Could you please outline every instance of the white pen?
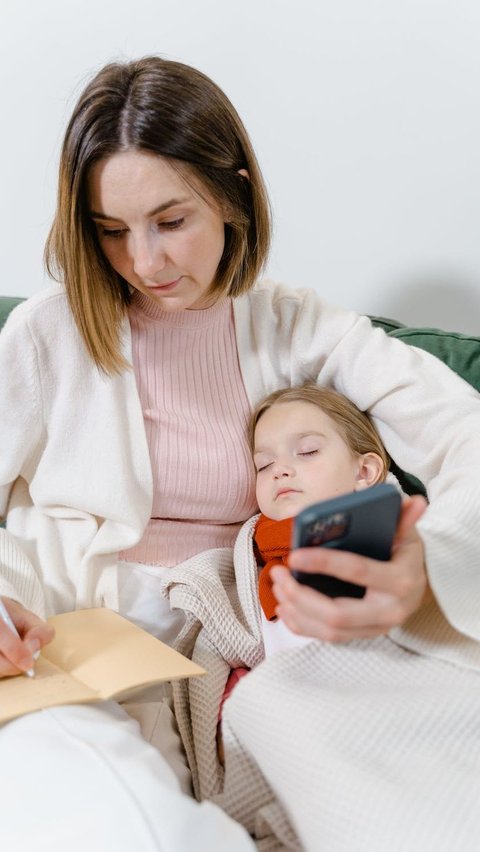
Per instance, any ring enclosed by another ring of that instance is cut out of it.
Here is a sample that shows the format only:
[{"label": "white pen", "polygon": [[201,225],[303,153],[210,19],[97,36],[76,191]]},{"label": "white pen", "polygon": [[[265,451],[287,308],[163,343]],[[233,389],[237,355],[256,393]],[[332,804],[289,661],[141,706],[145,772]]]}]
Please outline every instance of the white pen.
[{"label": "white pen", "polygon": [[[0,599],[0,617],[10,629],[14,634],[20,638],[19,634],[14,623],[9,614],[1,598]],[[28,669],[24,672],[27,676],[32,678],[36,676],[33,668]],[[39,652],[34,655],[34,659],[38,658]]]}]

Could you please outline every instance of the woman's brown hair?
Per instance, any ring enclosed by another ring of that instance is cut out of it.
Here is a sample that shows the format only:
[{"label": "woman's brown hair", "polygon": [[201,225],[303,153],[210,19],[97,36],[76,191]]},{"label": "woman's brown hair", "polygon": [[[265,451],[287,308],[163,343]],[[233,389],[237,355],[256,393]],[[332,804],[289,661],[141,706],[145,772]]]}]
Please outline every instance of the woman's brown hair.
[{"label": "woman's brown hair", "polygon": [[285,388],[278,390],[267,397],[256,407],[249,422],[248,433],[250,446],[253,452],[256,426],[263,414],[274,405],[290,402],[300,401],[310,403],[318,407],[331,418],[350,449],[355,455],[362,455],[371,452],[376,453],[381,459],[383,463],[383,473],[381,480],[385,479],[389,466],[389,457],[383,444],[372,422],[367,414],[356,407],[348,398],[334,390],[309,382],[300,386]]},{"label": "woman's brown hair", "polygon": [[150,152],[166,158],[201,193],[203,189],[228,215],[225,231],[225,247],[211,291],[219,295],[238,296],[252,287],[266,261],[271,237],[270,207],[263,179],[248,135],[235,109],[220,88],[201,72],[181,63],[153,56],[136,61],[106,65],[89,83],[80,97],[66,130],[60,161],[57,209],[45,250],[46,266],[52,277],[63,280],[72,313],[91,357],[107,374],[119,371],[127,365],[120,351],[119,329],[131,295],[127,282],[112,269],[100,249],[88,207],[87,180],[93,164],[120,151],[131,150]]}]

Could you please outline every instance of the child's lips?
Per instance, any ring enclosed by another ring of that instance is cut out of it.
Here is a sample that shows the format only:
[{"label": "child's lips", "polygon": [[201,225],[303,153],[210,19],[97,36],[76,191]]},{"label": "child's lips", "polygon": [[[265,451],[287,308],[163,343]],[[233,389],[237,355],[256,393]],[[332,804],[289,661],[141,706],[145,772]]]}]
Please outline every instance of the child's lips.
[{"label": "child's lips", "polygon": [[279,489],[279,490],[276,495],[275,499],[277,499],[283,496],[294,493],[300,493],[299,489],[295,489],[288,487],[289,488],[285,488]]}]

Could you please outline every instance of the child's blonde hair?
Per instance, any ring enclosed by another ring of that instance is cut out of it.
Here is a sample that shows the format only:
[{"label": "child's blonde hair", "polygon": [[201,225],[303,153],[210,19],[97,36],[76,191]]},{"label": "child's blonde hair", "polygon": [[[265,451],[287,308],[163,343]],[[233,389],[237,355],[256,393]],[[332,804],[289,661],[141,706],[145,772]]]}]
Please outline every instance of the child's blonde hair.
[{"label": "child's blonde hair", "polygon": [[356,407],[348,398],[334,390],[309,382],[300,386],[284,388],[274,392],[267,397],[256,407],[249,422],[248,433],[250,447],[253,451],[256,426],[265,412],[273,406],[279,404],[298,401],[310,403],[320,408],[335,424],[350,449],[354,454],[361,455],[371,452],[376,453],[381,459],[383,463],[383,471],[380,480],[385,480],[389,467],[389,457],[383,444],[372,422],[367,414]]}]

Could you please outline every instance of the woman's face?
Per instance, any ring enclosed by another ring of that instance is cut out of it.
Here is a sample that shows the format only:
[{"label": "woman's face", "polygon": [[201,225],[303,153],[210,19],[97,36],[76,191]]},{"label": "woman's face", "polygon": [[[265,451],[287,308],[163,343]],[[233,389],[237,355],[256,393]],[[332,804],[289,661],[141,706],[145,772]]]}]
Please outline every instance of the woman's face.
[{"label": "woman's face", "polygon": [[90,213],[95,224],[101,249],[115,271],[136,289],[154,299],[165,311],[207,308],[216,298],[207,294],[214,279],[224,248],[224,215],[203,190],[201,198],[164,158],[148,152],[131,150],[115,154],[94,164],[89,175],[88,190]]}]

